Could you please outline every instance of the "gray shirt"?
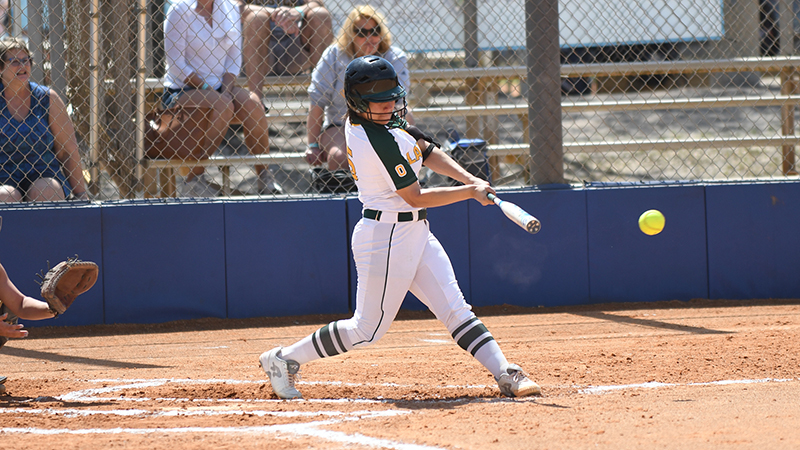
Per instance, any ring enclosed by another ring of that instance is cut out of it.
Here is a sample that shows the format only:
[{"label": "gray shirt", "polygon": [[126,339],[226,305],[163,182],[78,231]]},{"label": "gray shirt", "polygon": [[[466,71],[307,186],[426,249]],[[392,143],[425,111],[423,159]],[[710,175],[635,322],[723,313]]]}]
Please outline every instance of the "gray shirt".
[{"label": "gray shirt", "polygon": [[[312,77],[308,92],[311,105],[322,107],[325,113],[323,129],[332,124],[343,127],[347,107],[343,92],[345,71],[346,67],[353,59],[345,52],[340,50],[335,44],[328,47],[324,52],[312,73]],[[385,54],[379,55],[392,64],[397,73],[399,82],[408,93],[410,86],[410,76],[407,63],[407,57],[404,51],[392,45]]]}]

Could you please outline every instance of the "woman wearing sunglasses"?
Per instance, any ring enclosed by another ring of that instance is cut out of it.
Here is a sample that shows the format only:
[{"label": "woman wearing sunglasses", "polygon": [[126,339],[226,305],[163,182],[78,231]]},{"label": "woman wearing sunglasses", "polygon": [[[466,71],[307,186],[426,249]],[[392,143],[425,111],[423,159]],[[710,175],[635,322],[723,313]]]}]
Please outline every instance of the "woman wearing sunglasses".
[{"label": "woman wearing sunglasses", "polygon": [[0,202],[43,201],[58,201],[66,198],[88,200],[86,184],[83,174],[74,127],[64,102],[54,90],[31,81],[31,55],[24,40],[14,38],[7,38],[0,41]]},{"label": "woman wearing sunglasses", "polygon": [[[306,159],[311,164],[317,166],[327,162],[329,171],[344,170],[348,168],[344,130],[344,121],[347,107],[343,91],[346,66],[354,59],[363,56],[375,55],[380,56],[390,62],[397,73],[399,82],[407,92],[410,87],[409,71],[407,65],[407,57],[404,51],[392,45],[392,37],[383,15],[367,4],[355,7],[348,15],[333,44],[326,49],[312,74],[312,80],[308,89],[310,105],[307,123],[307,142]],[[405,120],[412,121],[408,115]]]}]

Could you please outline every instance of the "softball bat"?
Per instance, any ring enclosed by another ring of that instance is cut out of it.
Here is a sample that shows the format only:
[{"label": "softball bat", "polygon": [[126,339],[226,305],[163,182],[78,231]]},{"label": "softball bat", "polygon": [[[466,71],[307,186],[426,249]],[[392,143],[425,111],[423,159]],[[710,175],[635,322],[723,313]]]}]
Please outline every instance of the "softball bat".
[{"label": "softball bat", "polygon": [[541,224],[539,220],[515,204],[510,202],[499,199],[496,195],[489,193],[488,198],[494,202],[510,220],[531,234],[535,234],[539,232],[541,228]]}]

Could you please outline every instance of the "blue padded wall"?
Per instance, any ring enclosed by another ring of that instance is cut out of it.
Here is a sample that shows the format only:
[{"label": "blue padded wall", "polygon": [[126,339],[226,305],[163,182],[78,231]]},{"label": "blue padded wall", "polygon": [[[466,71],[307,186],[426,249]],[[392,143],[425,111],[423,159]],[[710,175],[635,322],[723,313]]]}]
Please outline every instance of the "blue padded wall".
[{"label": "blue padded wall", "polygon": [[778,183],[729,185],[712,185],[706,187],[708,233],[708,254],[710,297],[717,299],[800,298],[800,266],[798,259],[800,252],[800,183]]},{"label": "blue padded wall", "polygon": [[[441,243],[451,260],[459,285],[468,301],[470,301],[470,277],[469,268],[470,262],[468,242],[468,208],[466,202],[460,202],[455,204],[428,209],[428,217],[431,231]],[[348,251],[351,279],[351,302],[354,302],[357,283],[357,276],[354,261],[350,252],[350,238],[356,223],[361,219],[363,206],[357,198],[348,198]],[[423,310],[428,308],[410,293],[405,298],[402,309],[413,310]],[[355,305],[351,304],[353,310]]]},{"label": "blue padded wall", "polygon": [[[476,306],[508,304],[535,306],[705,298],[800,298],[797,256],[800,251],[800,182],[707,185],[681,183],[654,185],[597,185],[584,188],[502,191],[500,197],[518,204],[542,220],[542,232],[531,236],[511,222],[495,206],[483,207],[471,201],[428,210],[431,229],[445,247],[468,302]],[[333,196],[320,199],[187,202],[168,200],[107,202],[100,205],[73,203],[0,205],[3,226],[0,232],[0,259],[14,284],[25,294],[39,297],[34,275],[46,266],[76,254],[101,265],[98,283],[57,320],[26,321],[26,326],[86,325],[104,323],[153,323],[205,317],[242,317],[351,312],[357,281],[350,249],[350,235],[362,212],[358,199]],[[637,219],[644,210],[653,208],[665,212],[667,228],[659,235],[647,236],[639,231]],[[403,308],[420,309],[425,307],[409,294]]]},{"label": "blue padded wall", "polygon": [[257,202],[230,202],[225,205],[225,222],[228,305],[228,316],[234,318],[332,313],[348,313],[348,235],[344,200],[340,199]]},{"label": "blue padded wall", "polygon": [[510,304],[522,306],[553,306],[585,303],[589,297],[588,276],[585,190],[560,189],[556,190],[509,192],[498,192],[499,198],[515,203],[538,218],[542,224],[541,231],[533,236],[506,218],[499,207],[491,206],[483,207],[473,201],[469,202],[470,244],[472,292],[472,304],[479,306]]},{"label": "blue padded wall", "polygon": [[102,262],[101,207],[89,205],[62,206],[57,204],[51,207],[36,205],[0,209],[2,228],[0,232],[0,259],[10,279],[22,293],[41,300],[40,289],[35,274],[47,270],[48,261],[53,265],[76,254],[82,259],[97,262],[100,266],[98,281],[92,289],[80,297],[65,314],[54,320],[22,321],[27,327],[50,326],[86,325],[104,323],[103,291],[105,271]]},{"label": "blue padded wall", "polygon": [[102,207],[103,232],[103,266],[105,273],[105,293],[106,323],[153,323],[207,317],[226,317],[225,260],[223,203],[190,203],[135,202]]},{"label": "blue padded wall", "polygon": [[[587,190],[588,247],[591,303],[678,300],[708,297],[708,283],[706,249],[704,186],[670,185],[641,188],[604,188]],[[664,230],[659,235],[647,236],[638,229],[638,216],[649,209],[659,209],[666,217]]]}]

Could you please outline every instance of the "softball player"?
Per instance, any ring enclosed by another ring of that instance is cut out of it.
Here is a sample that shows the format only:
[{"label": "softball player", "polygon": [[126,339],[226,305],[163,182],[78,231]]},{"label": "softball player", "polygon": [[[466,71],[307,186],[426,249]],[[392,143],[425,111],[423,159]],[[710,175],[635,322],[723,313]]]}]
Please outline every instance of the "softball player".
[{"label": "softball player", "polygon": [[[405,92],[392,65],[379,56],[365,56],[353,60],[346,69],[344,90],[348,105],[348,116],[345,127],[349,167],[358,187],[359,199],[363,205],[363,217],[355,227],[351,244],[358,275],[355,312],[353,318],[332,322],[291,346],[275,348],[260,355],[261,366],[269,377],[274,392],[281,398],[302,398],[295,384],[300,365],[321,358],[333,356],[374,343],[385,334],[396,315],[407,292],[411,292],[426,305],[447,328],[458,345],[470,353],[494,375],[502,394],[513,397],[541,394],[540,387],[526,376],[519,366],[509,363],[491,334],[471,310],[459,288],[449,259],[436,237],[430,232],[425,208],[445,205],[472,198],[484,205],[492,204],[486,194],[495,192],[488,183],[471,175],[432,143],[432,139],[407,124],[401,117],[405,111]],[[461,181],[464,186],[421,189],[417,176],[423,164],[436,172]],[[402,99],[402,109],[395,108]]]}]

